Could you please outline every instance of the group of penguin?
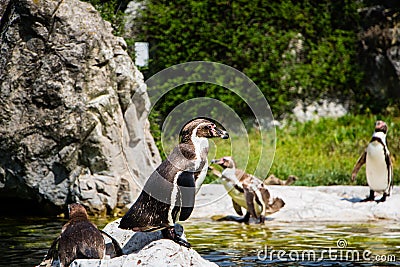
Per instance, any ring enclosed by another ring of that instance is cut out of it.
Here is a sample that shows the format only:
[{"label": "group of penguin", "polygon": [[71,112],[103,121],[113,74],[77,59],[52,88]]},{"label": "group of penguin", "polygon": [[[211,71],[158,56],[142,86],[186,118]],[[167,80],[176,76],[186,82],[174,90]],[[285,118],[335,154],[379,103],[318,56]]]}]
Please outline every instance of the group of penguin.
[{"label": "group of penguin", "polygon": [[[120,221],[119,228],[145,232],[161,230],[163,237],[172,240],[182,246],[190,248],[190,244],[175,231],[175,222],[187,220],[192,213],[194,206],[195,196],[201,185],[209,169],[207,156],[208,152],[208,138],[215,138],[229,139],[229,134],[220,128],[213,122],[207,119],[197,118],[187,123],[180,133],[180,141],[170,154],[149,177],[136,201]],[[68,266],[74,260],[80,258],[103,258],[105,254],[105,243],[103,235],[107,235],[112,241],[117,256],[123,253],[117,241],[90,222],[84,207],[79,204],[70,204],[69,209],[69,220],[63,227],[60,236],[55,239],[44,260],[40,266],[50,266],[52,261],[59,258],[61,266]],[[237,168],[233,158],[229,156],[210,161],[220,166],[224,169],[219,175],[222,183],[230,196],[235,210],[241,217],[233,220],[240,222],[248,222],[251,216],[260,223],[264,222],[266,216],[279,210],[285,205],[283,200],[276,197],[271,199],[266,182]],[[362,165],[366,164],[367,181],[370,188],[370,195],[362,201],[375,201],[375,191],[384,195],[376,202],[383,202],[390,194],[392,186],[393,176],[392,165],[386,139],[388,128],[386,123],[377,120],[372,138],[364,152],[358,160],[352,173],[353,181]],[[291,177],[287,182],[292,182],[296,179]],[[243,217],[242,208],[247,211]]]}]

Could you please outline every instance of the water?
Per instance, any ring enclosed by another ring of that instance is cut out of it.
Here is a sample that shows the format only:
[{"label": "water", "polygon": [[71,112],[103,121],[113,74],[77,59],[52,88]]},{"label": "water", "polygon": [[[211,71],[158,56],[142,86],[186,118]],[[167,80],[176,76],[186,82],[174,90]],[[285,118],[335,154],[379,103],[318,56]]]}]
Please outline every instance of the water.
[{"label": "water", "polygon": [[[205,258],[222,266],[286,266],[400,266],[400,224],[390,221],[352,224],[318,223],[279,223],[269,222],[263,226],[201,220],[191,220],[183,223],[187,237],[193,248]],[[0,219],[0,266],[33,266],[39,264],[53,240],[59,233],[66,220],[61,218],[6,217]],[[99,228],[103,228],[111,219],[93,219]]]},{"label": "water", "polygon": [[205,223],[192,221],[184,224],[188,239],[196,250],[205,258],[216,263],[221,266],[263,266],[267,265],[272,266],[389,266],[400,265],[400,224],[386,221],[371,223],[349,224],[323,223],[275,223],[269,222],[264,226],[214,222]]}]

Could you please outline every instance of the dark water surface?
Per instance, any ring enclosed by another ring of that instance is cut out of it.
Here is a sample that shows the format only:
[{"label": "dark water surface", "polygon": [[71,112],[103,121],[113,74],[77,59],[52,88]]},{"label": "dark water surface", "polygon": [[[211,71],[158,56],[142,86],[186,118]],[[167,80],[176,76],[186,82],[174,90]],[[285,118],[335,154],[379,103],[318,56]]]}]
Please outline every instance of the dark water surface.
[{"label": "dark water surface", "polygon": [[[265,226],[218,222],[202,220],[193,220],[183,223],[187,237],[193,248],[205,258],[222,266],[366,266],[400,266],[400,222],[385,221],[366,223],[340,224],[332,223],[280,223],[268,222]],[[0,223],[0,266],[34,266],[40,263],[54,239],[59,235],[62,225],[68,220],[60,218],[7,217],[2,217]],[[91,219],[101,229],[112,219]]]}]

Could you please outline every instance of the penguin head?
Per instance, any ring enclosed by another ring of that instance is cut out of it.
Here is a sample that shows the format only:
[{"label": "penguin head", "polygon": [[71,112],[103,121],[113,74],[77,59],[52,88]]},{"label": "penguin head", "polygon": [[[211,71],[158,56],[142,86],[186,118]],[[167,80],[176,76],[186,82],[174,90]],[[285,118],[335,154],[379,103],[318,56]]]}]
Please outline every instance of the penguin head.
[{"label": "penguin head", "polygon": [[286,181],[286,185],[288,185],[292,184],[298,180],[298,179],[297,177],[293,175],[289,175],[287,180]]},{"label": "penguin head", "polygon": [[219,165],[225,169],[228,168],[235,168],[236,166],[236,165],[232,157],[228,156],[226,156],[219,159],[214,159],[210,161],[212,162],[210,163]]},{"label": "penguin head", "polygon": [[382,133],[387,134],[388,128],[387,124],[383,121],[382,120],[378,120],[377,122],[376,120],[375,127],[375,132],[384,132]]},{"label": "penguin head", "polygon": [[88,216],[86,210],[84,206],[78,203],[73,203],[68,205],[69,217],[70,221],[72,219],[82,219],[87,220],[88,218]]},{"label": "penguin head", "polygon": [[217,127],[216,124],[206,119],[195,119],[186,124],[183,128],[180,134],[181,142],[185,143],[190,141],[193,135],[200,138],[208,138],[219,137],[223,139],[225,139],[229,138],[229,134],[225,131]]}]

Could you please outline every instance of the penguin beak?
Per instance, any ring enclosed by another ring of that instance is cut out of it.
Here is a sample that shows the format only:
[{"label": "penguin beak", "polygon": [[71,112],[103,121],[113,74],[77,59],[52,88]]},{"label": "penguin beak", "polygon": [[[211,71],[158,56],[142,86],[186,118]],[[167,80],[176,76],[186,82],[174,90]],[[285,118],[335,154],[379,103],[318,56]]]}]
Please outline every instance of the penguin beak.
[{"label": "penguin beak", "polygon": [[211,164],[217,164],[218,160],[216,159],[212,159],[211,162]]},{"label": "penguin beak", "polygon": [[377,121],[375,125],[375,132],[376,132],[380,131],[385,133],[387,132],[387,128],[388,128],[386,123],[383,121]]},{"label": "penguin beak", "polygon": [[216,164],[219,165],[223,164],[223,160],[221,159],[212,159],[211,162],[212,164]]},{"label": "penguin beak", "polygon": [[216,127],[215,129],[214,127],[214,129],[216,136],[217,136],[223,139],[228,139],[229,137],[229,136],[228,132],[227,132]]}]

